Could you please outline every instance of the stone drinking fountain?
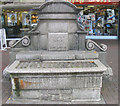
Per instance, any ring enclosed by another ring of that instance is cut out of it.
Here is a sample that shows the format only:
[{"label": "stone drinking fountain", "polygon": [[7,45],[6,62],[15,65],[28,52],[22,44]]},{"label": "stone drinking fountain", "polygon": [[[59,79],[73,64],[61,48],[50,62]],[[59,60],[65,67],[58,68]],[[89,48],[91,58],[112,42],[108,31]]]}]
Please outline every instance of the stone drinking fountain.
[{"label": "stone drinking fountain", "polygon": [[87,33],[84,29],[80,28],[77,22],[77,14],[81,11],[72,4],[68,2],[56,2],[48,2],[39,7],[34,8],[38,13],[39,21],[37,26],[26,34],[20,41],[14,42],[12,41],[9,43],[12,48],[11,51],[12,58],[16,48],[21,50],[16,55],[16,60],[7,68],[7,72],[10,73],[12,85],[12,96],[14,103],[22,103],[30,101],[37,103],[44,101],[56,101],[56,103],[63,102],[71,103],[77,101],[101,101],[102,76],[108,76],[112,75],[112,70],[109,66],[106,61],[106,54],[107,46],[103,44],[98,45],[98,44],[91,40],[86,40],[85,37]]}]

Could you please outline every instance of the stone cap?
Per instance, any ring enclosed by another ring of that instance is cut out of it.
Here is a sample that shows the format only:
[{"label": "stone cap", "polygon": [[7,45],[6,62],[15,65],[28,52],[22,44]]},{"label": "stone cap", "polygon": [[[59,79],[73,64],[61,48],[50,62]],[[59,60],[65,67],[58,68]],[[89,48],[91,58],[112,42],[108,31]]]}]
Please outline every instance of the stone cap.
[{"label": "stone cap", "polygon": [[38,7],[34,7],[33,9],[37,11],[39,11],[37,12],[43,14],[50,13],[79,13],[81,9],[82,10],[83,9],[78,8],[73,4],[69,2],[65,1],[49,1],[51,2],[47,2],[42,5]]}]

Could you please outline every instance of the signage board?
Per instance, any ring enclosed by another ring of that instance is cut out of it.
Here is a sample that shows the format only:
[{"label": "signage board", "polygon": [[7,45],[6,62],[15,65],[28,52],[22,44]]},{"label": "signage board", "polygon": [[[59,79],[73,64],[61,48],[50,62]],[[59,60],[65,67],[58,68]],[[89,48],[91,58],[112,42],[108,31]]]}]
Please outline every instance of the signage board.
[{"label": "signage board", "polygon": [[74,4],[86,4],[89,5],[87,4],[91,5],[89,4],[93,5],[91,4],[96,5],[119,5],[119,0],[65,0]]}]

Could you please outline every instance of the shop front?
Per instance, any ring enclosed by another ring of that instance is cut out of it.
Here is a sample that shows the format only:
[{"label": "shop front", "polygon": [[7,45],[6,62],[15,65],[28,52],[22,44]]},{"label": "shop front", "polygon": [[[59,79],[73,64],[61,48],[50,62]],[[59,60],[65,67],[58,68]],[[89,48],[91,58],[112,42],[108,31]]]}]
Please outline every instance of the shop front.
[{"label": "shop front", "polygon": [[110,37],[114,36],[114,39],[118,34],[118,19],[119,21],[118,17],[119,15],[118,10],[118,6],[119,4],[117,0],[66,0],[74,4],[79,8],[83,7],[83,10],[78,17],[78,23],[83,27],[84,27],[85,30],[88,31],[88,35],[91,36],[91,35],[94,36],[112,36]]},{"label": "shop front", "polygon": [[79,20],[80,18],[79,23],[81,23],[85,26],[82,26],[86,29],[85,30],[89,32],[89,35],[95,35],[104,36],[102,35],[109,36],[115,36],[117,35],[118,27],[118,11],[117,6],[85,6],[85,9],[83,11],[83,15],[80,15],[79,18]]},{"label": "shop front", "polygon": [[37,18],[37,13],[30,8],[33,6],[24,7],[23,5],[23,8],[19,8],[19,6],[14,7],[13,5],[13,7],[3,8],[2,11],[2,16],[1,14],[2,20],[2,28],[5,28],[6,30],[7,38],[19,38],[23,37],[26,32],[30,30],[31,30],[31,28],[35,25],[37,25],[38,17]]}]

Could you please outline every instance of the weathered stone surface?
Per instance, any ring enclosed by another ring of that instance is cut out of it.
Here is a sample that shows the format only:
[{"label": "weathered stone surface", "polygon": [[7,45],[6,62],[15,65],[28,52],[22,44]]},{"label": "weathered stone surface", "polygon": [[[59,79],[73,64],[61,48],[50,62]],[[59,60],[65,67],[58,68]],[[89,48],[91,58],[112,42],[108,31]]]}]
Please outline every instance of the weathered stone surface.
[{"label": "weathered stone surface", "polygon": [[71,101],[72,99],[72,90],[31,90],[27,91],[21,90],[20,92],[20,96],[16,96],[16,92],[14,89],[13,92],[14,97],[21,99],[38,99],[42,101],[44,100],[45,102],[45,100],[50,101]]},{"label": "weathered stone surface", "polygon": [[38,49],[43,50],[47,50],[48,46],[48,44],[46,43],[48,40],[48,39],[47,35],[40,35],[39,38],[39,45]]},{"label": "weathered stone surface", "polygon": [[87,34],[87,32],[85,31],[79,31],[81,30],[77,31],[78,37],[78,47],[79,45],[78,50],[82,51],[80,50],[86,50],[85,47],[85,37]]},{"label": "weathered stone surface", "polygon": [[[51,20],[53,21],[49,21],[48,25],[48,29],[49,33],[68,33],[68,21],[59,20],[61,21]],[[51,36],[51,38],[52,38],[52,37]]]},{"label": "weathered stone surface", "polygon": [[107,69],[103,74],[103,75],[108,76],[113,76],[112,68],[108,65],[107,66],[106,65]]},{"label": "weathered stone surface", "polygon": [[[76,20],[69,20],[68,27],[69,25],[68,30],[69,33],[74,33],[78,31],[79,30],[78,25],[76,22]],[[77,18],[76,17],[76,19],[77,19]]]},{"label": "weathered stone surface", "polygon": [[39,16],[40,18],[38,19],[42,20],[46,20],[44,19],[49,20],[54,20],[52,19],[56,20],[54,19],[59,20],[57,19],[62,20],[60,19],[66,20],[64,19],[68,20],[72,19],[70,20],[76,20],[77,17],[76,14],[71,14],[65,13],[67,14],[62,15],[64,14],[40,14]]},{"label": "weathered stone surface", "polygon": [[31,60],[40,59],[40,56],[42,52],[40,51],[33,51],[35,52],[31,51],[21,51],[23,52],[19,52],[16,56],[16,59],[19,60]]},{"label": "weathered stone surface", "polygon": [[[39,36],[37,35],[32,35],[31,38],[31,42],[30,49],[33,50],[38,50],[39,41]],[[37,41],[38,43],[36,43]]]},{"label": "weathered stone surface", "polygon": [[[41,89],[72,89],[87,88],[101,88],[102,86],[102,77],[98,76],[99,75],[91,76],[88,74],[89,76],[84,77],[85,75],[84,73],[83,76],[76,77],[76,76],[67,77],[67,74],[65,77],[61,78],[56,76],[58,78],[53,78],[53,76],[49,75],[48,78],[43,78],[42,75],[39,79],[39,77],[34,78],[35,76],[30,77],[29,75],[29,77],[25,76],[23,77],[19,76],[19,80],[18,80],[21,91],[23,89],[31,90],[32,88],[32,90]],[[15,86],[14,79],[15,81],[14,77],[12,80],[13,89],[17,89],[13,86]]]},{"label": "weathered stone surface", "polygon": [[77,100],[76,101],[78,100],[81,101],[100,101],[101,100],[100,95],[100,88],[96,88],[94,89],[90,88],[86,88],[84,89],[73,89],[73,101]]},{"label": "weathered stone surface", "polygon": [[[98,60],[77,60],[79,61],[75,60],[77,61],[56,61],[57,62],[65,62],[66,65],[67,63],[68,62],[74,62],[72,63],[76,64],[76,62],[86,62],[95,63],[96,65],[92,67],[93,66],[87,67],[80,67],[64,68],[65,67],[61,68],[55,68],[47,66],[49,67],[47,68],[38,68],[34,66],[32,66],[34,62],[38,62],[36,61],[28,61],[27,64],[29,63],[29,65],[32,65],[27,68],[23,68],[25,67],[21,68],[16,68],[19,66],[20,62],[21,61],[16,61],[6,70],[10,73],[28,73],[28,72],[33,74],[37,73],[41,74],[46,73],[46,74],[51,73],[49,74],[56,73],[67,73],[65,74],[70,73],[84,73],[82,72],[86,73],[90,72],[95,73],[95,72],[97,73],[101,73],[107,70],[107,68]],[[49,63],[53,61],[45,61]],[[21,65],[25,63],[23,61],[23,63]],[[37,65],[36,63],[35,65]],[[96,66],[97,64],[97,68]]]},{"label": "weathered stone surface", "polygon": [[7,100],[6,104],[22,104],[20,103],[25,104],[68,104],[66,105],[71,104],[106,104],[104,99],[103,98],[102,96],[100,101],[78,101],[80,100],[76,101],[70,101],[72,102],[68,101],[57,101],[59,100],[55,101],[51,101],[45,100],[42,101],[38,99],[16,99],[18,98],[14,99],[11,97],[11,99]]},{"label": "weathered stone surface", "polygon": [[[73,61],[74,65],[78,64],[76,63],[79,62],[93,62],[91,63],[92,65],[95,61],[96,66],[93,66],[89,64],[86,63],[84,63],[90,67],[88,69],[84,64],[83,67],[77,68],[78,71],[75,70],[77,69],[73,67],[69,68],[59,68],[54,70],[54,66],[50,68],[48,64],[48,68],[46,67],[45,69],[37,66],[39,62],[40,63],[42,64],[45,62],[31,61],[33,62],[21,62],[17,61],[13,64],[11,66],[9,69],[10,74],[11,72],[12,78],[12,83],[13,95],[15,98],[28,99],[38,98],[41,100],[61,101],[70,101],[79,100],[84,101],[94,100],[92,101],[100,100],[100,90],[102,86],[102,74],[107,68],[97,60],[98,61],[94,60],[88,61],[90,60],[85,60],[83,61]],[[66,63],[63,64],[69,63],[72,64],[72,61],[62,61]],[[53,61],[45,61],[47,64]],[[61,61],[58,62],[59,61],[56,61],[60,64]],[[46,68],[47,68],[47,72],[45,72]],[[29,68],[25,67],[28,66],[29,66]],[[89,94],[87,97],[86,94]],[[54,60],[53,62],[55,63],[55,61]],[[29,92],[29,96],[28,94]]]},{"label": "weathered stone surface", "polygon": [[24,59],[29,60],[35,59],[33,60],[38,59],[36,58],[43,60],[41,61],[46,60],[73,60],[78,59],[76,60],[89,59],[99,59],[99,53],[95,51],[73,51],[75,50],[67,51],[58,51],[60,52],[56,51],[48,51],[42,50],[44,51],[24,51],[20,52],[16,55],[16,59],[19,60],[26,60]]},{"label": "weathered stone surface", "polygon": [[25,99],[39,99],[39,90],[32,90],[24,91],[20,91],[20,96],[18,96],[16,95],[16,91],[14,89],[13,92],[12,91],[13,95],[14,98]]},{"label": "weathered stone surface", "polygon": [[100,95],[100,88],[94,88],[96,89],[90,88],[85,88],[83,89],[76,89],[70,90],[72,89],[68,90],[54,90],[56,89],[50,90],[27,90],[29,91],[25,90],[21,90],[20,92],[20,96],[16,96],[16,92],[17,91],[13,90],[13,94],[15,98],[24,99],[37,99],[41,100],[54,101],[99,101],[101,100]]},{"label": "weathered stone surface", "polygon": [[[39,27],[38,25],[37,30],[39,30],[41,35],[45,35],[46,34],[47,36],[48,28],[48,22],[47,24],[48,21],[43,20],[39,22]],[[39,34],[39,36],[40,36],[40,35]]]},{"label": "weathered stone surface", "polygon": [[76,59],[80,60],[79,59],[81,60],[82,59],[98,59],[99,57],[99,53],[95,51],[78,51],[80,52],[75,52]]},{"label": "weathered stone surface", "polygon": [[47,3],[35,9],[39,11],[38,13],[40,14],[41,13],[75,13],[80,12],[76,10],[78,9],[75,7],[76,6],[71,4],[71,6],[69,2],[47,2]]},{"label": "weathered stone surface", "polygon": [[42,54],[41,56],[41,60],[74,60],[75,59],[75,55],[71,54],[60,53],[62,54],[58,53],[53,55],[54,54],[51,53],[47,54]]},{"label": "weathered stone surface", "polygon": [[48,50],[62,50],[60,51],[64,50],[68,50],[68,33],[49,33],[48,36]]},{"label": "weathered stone surface", "polygon": [[[40,60],[35,60],[33,61],[20,61],[19,64],[14,68],[17,69],[21,69],[36,68],[89,68],[87,67],[91,68],[94,67],[98,67],[97,64],[96,65],[94,61],[85,61],[87,62],[81,61],[45,61],[41,62]],[[31,63],[31,67],[30,65]],[[40,67],[37,67],[38,66]]]},{"label": "weathered stone surface", "polygon": [[69,41],[69,50],[78,50],[78,39],[77,41],[78,38],[76,34],[69,34],[69,39],[68,37]]},{"label": "weathered stone surface", "polygon": [[13,63],[16,59],[16,55],[21,51],[28,51],[30,49],[26,48],[27,49],[23,48],[12,48],[9,52],[9,58],[10,56],[9,61],[9,65]]}]

